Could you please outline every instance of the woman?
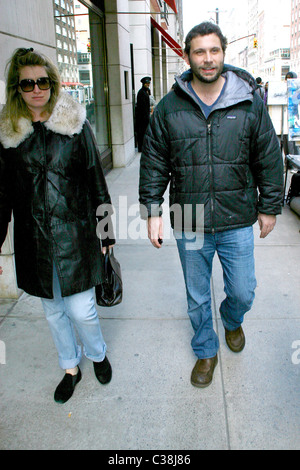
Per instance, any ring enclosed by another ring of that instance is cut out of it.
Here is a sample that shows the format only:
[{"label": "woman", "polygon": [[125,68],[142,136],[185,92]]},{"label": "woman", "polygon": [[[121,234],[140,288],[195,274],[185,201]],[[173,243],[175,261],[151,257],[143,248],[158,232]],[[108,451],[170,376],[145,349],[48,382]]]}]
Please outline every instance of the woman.
[{"label": "woman", "polygon": [[[97,146],[84,109],[66,93],[62,91],[58,70],[47,57],[32,49],[21,48],[16,50],[8,64],[7,84],[6,88],[7,100],[0,117],[0,249],[4,241],[12,210],[14,217],[14,239],[15,257],[18,286],[30,295],[41,297],[43,306],[58,353],[60,367],[65,370],[65,375],[55,391],[54,400],[64,404],[72,395],[76,385],[82,379],[79,364],[82,353],[75,336],[75,329],[83,345],[84,354],[93,361],[96,377],[102,383],[109,383],[112,373],[110,364],[105,354],[106,348],[95,306],[93,287],[102,281],[100,242],[96,234],[96,210],[99,205],[111,203],[99,157]],[[102,233],[102,251],[115,243],[114,234]]]}]

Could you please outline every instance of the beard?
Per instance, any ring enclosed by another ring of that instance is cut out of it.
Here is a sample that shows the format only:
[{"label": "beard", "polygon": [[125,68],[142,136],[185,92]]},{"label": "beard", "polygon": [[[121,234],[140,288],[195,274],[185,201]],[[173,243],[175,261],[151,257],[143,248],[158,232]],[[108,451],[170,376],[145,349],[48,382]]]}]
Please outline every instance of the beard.
[{"label": "beard", "polygon": [[[224,65],[224,61],[223,61],[217,65],[215,65],[212,67],[207,66],[205,67],[201,67],[197,66],[194,62],[190,60],[190,66],[193,73],[196,77],[197,79],[203,83],[212,83],[218,80],[222,73]],[[210,69],[214,70],[210,73],[205,74],[205,70],[212,70]]]}]

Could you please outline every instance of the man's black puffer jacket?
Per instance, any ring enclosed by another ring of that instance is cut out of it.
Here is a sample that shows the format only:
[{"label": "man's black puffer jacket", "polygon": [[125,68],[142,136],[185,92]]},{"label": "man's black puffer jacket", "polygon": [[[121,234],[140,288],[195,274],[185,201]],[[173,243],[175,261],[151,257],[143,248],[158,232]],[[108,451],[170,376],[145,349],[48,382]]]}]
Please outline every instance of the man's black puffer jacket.
[{"label": "man's black puffer jacket", "polygon": [[[170,181],[170,206],[180,206],[185,221],[184,230],[195,230],[202,227],[201,216],[197,216],[196,205],[199,205],[199,215],[204,205],[204,231],[210,233],[249,226],[257,221],[257,213],[280,214],[283,195],[283,164],[277,137],[267,111],[262,100],[254,91],[256,87],[254,79],[245,71],[225,65],[223,75],[226,79],[226,89],[206,120],[199,103],[190,91],[187,82],[192,79],[191,71],[185,72],[176,82],[172,89],[158,104],[153,115],[145,137],[140,170],[140,192],[141,214],[143,218],[162,214],[163,195]],[[181,220],[170,211],[172,227],[180,229]],[[191,206],[194,214],[189,216]]]}]

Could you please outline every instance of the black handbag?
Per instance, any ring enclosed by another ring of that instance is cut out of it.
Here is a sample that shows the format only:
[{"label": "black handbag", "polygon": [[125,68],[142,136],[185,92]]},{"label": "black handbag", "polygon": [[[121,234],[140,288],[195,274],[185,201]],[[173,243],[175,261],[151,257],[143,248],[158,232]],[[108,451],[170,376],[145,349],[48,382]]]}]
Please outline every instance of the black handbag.
[{"label": "black handbag", "polygon": [[106,250],[105,254],[101,253],[102,260],[103,266],[103,271],[104,277],[103,282],[95,287],[96,301],[99,306],[108,307],[114,306],[121,303],[122,299],[123,289],[122,282],[121,269],[120,264],[114,255],[113,248],[111,250],[107,249]]}]

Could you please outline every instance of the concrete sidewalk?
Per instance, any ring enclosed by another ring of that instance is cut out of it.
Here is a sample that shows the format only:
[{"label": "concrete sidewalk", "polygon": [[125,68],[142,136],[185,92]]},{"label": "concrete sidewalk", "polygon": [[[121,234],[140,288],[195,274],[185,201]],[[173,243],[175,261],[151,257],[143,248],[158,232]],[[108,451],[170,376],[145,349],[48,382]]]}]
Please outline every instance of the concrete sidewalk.
[{"label": "concrete sidewalk", "polygon": [[[190,374],[196,360],[190,346],[192,330],[186,311],[185,289],[176,246],[173,239],[165,240],[162,250],[155,250],[147,239],[119,239],[114,251],[122,266],[124,286],[124,299],[121,305],[109,309],[99,308],[102,330],[108,346],[108,356],[113,366],[113,379],[109,385],[101,386],[95,378],[91,362],[85,359],[81,361],[82,379],[73,396],[65,405],[56,405],[52,395],[64,372],[59,369],[56,353],[39,299],[23,294],[18,301],[1,301],[0,306],[0,346],[5,345],[5,364],[0,364],[0,449],[66,449],[153,450],[300,449],[300,304],[299,275],[300,255],[299,218],[284,206],[283,215],[279,217],[275,231],[264,240],[259,239],[259,227],[255,226],[256,271],[258,284],[254,305],[245,320],[246,347],[242,353],[236,355],[227,348],[218,309],[224,295],[221,269],[217,257],[214,263],[212,286],[214,321],[220,340],[219,363],[216,369],[212,385],[205,389],[194,388],[190,383]],[[133,211],[128,216],[128,225],[134,234],[138,232],[138,221],[133,205],[138,203],[138,185],[139,155],[127,168],[112,170],[107,178],[113,202],[118,212],[127,205]],[[164,219],[168,231],[168,213]]]}]

